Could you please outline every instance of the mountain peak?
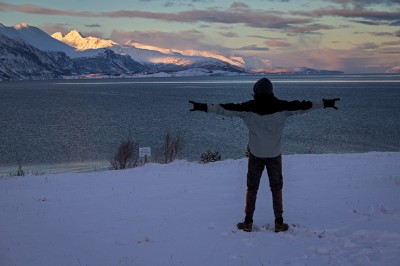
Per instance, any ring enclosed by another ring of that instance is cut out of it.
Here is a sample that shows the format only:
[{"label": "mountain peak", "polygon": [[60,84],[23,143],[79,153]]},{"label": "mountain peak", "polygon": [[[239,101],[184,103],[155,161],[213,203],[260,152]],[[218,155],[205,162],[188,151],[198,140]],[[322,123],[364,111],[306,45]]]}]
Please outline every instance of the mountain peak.
[{"label": "mountain peak", "polygon": [[13,27],[17,30],[21,30],[20,29],[31,27],[26,23],[21,23],[14,26],[16,27]]},{"label": "mountain peak", "polygon": [[55,38],[55,39],[59,40],[65,37],[64,36],[61,32],[56,32],[52,34],[51,37]]},{"label": "mountain peak", "polygon": [[96,49],[109,47],[115,44],[117,44],[111,40],[107,40],[99,38],[89,36],[87,37],[83,34],[80,32],[76,30],[71,30],[69,33],[64,36],[61,33],[57,32],[51,35],[52,37],[69,45],[79,50]]},{"label": "mountain peak", "polygon": [[64,38],[71,40],[71,39],[76,40],[80,40],[85,38],[84,34],[83,34],[80,32],[76,30],[72,30],[67,34],[66,34]]}]

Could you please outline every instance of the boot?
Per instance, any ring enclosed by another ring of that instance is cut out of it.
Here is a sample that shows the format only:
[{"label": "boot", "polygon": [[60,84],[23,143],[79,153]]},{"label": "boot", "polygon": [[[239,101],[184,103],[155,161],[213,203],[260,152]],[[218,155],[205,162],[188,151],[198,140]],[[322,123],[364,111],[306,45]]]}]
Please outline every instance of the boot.
[{"label": "boot", "polygon": [[275,221],[275,231],[276,233],[286,231],[289,229],[289,225],[283,222],[283,218],[276,218]]},{"label": "boot", "polygon": [[237,224],[237,228],[244,231],[249,232],[251,232],[252,231],[253,219],[249,217],[246,217],[244,221],[245,222],[241,222]]}]

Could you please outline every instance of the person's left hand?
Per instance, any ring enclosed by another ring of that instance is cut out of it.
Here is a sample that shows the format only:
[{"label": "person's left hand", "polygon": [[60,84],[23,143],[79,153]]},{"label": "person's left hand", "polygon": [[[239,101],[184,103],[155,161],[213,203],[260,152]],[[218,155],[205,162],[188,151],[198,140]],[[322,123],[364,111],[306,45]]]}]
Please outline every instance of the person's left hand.
[{"label": "person's left hand", "polygon": [[340,99],[341,98],[336,98],[334,99],[323,99],[324,104],[324,108],[333,108],[337,110],[339,109],[335,106],[336,101],[339,101]]},{"label": "person's left hand", "polygon": [[193,104],[193,108],[189,111],[202,111],[207,112],[207,104],[195,102],[193,101],[189,101],[189,103]]}]

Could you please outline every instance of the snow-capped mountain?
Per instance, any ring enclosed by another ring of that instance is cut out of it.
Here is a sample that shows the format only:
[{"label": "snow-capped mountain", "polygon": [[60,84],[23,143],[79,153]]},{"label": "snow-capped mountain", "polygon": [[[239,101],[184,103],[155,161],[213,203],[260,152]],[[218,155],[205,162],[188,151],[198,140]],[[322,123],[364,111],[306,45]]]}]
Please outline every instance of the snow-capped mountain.
[{"label": "snow-capped mountain", "polygon": [[144,66],[132,59],[130,56],[117,54],[110,50],[106,49],[103,53],[99,53],[97,56],[83,58],[83,57],[73,59],[80,74],[85,75],[97,74],[106,75],[112,75],[112,76],[124,74],[132,74],[137,73],[143,70]]},{"label": "snow-capped mountain", "polygon": [[52,37],[40,29],[36,27],[30,26],[25,23],[19,24],[13,27],[7,27],[0,23],[0,33],[2,33],[10,38],[20,40],[25,42],[43,51],[52,51],[63,52],[72,58],[94,56],[100,53],[104,50],[93,50],[93,49],[82,51],[78,51],[73,47]]},{"label": "snow-capped mountain", "polygon": [[0,33],[3,37],[0,46],[0,55],[2,61],[0,79],[4,80],[13,79],[45,79],[84,75],[106,76],[159,75],[196,75],[217,75],[242,72],[244,70],[218,59],[199,56],[188,56],[173,52],[169,54],[128,46],[121,46],[111,40],[105,40],[93,37],[85,37],[77,31],[73,31],[64,36],[59,33],[50,36],[38,28],[24,24],[20,24],[14,27],[8,27],[0,24]]},{"label": "snow-capped mountain", "polygon": [[[84,49],[107,48],[112,50],[118,54],[128,55],[146,67],[146,73],[151,74],[162,72],[170,73],[173,72],[186,71],[196,69],[196,71],[188,71],[192,73],[199,71],[202,73],[211,73],[216,70],[236,73],[241,72],[247,72],[257,74],[338,74],[343,72],[337,71],[332,71],[320,70],[304,67],[272,67],[270,63],[258,58],[252,57],[244,59],[243,57],[229,57],[211,52],[191,49],[190,50],[168,49],[140,43],[130,40],[123,44],[119,44],[111,40],[107,40],[93,37],[86,37],[74,29],[65,36],[58,32],[53,34],[52,37],[64,42],[78,49]],[[245,71],[248,62],[252,67]]]},{"label": "snow-capped mountain", "polygon": [[82,52],[78,52],[73,48],[51,37],[36,27],[32,27],[25,24],[14,27],[6,27],[0,23],[0,80],[42,79],[48,79],[59,78],[67,76],[88,75],[116,75],[137,73],[143,70],[144,67],[127,55],[121,55],[107,49],[90,50]]},{"label": "snow-capped mountain", "polygon": [[24,23],[22,23],[12,27],[8,27],[0,24],[0,32],[12,39],[18,39],[23,41],[43,51],[62,51],[68,54],[76,50],[74,48],[63,43],[58,41],[54,41],[49,35],[42,31],[38,28],[30,26]]},{"label": "snow-capped mountain", "polygon": [[[188,57],[201,58],[211,58],[219,60],[240,68],[244,68],[245,64],[243,58],[239,57],[228,57],[211,52],[207,51],[203,51],[191,49],[187,50],[171,49],[167,49],[149,45],[143,44],[130,40],[123,45],[126,47],[132,47],[140,50],[151,51],[159,52],[165,55],[167,59],[172,58]],[[168,63],[168,61],[164,62],[159,58],[157,63]],[[150,62],[155,59],[150,57],[146,60]]]},{"label": "snow-capped mountain", "polygon": [[44,52],[21,40],[12,39],[0,33],[0,80],[48,79],[60,78],[68,76],[87,75],[110,75],[114,76],[124,74],[131,74],[141,72],[144,67],[129,56],[125,55],[120,55],[110,50],[105,50],[96,56],[86,57],[70,58],[63,52],[48,51]]},{"label": "snow-capped mountain", "polygon": [[182,71],[194,68],[203,69],[208,71],[221,70],[229,72],[244,72],[244,70],[240,68],[223,61],[213,58],[198,56],[188,56],[177,53],[166,54],[156,50],[143,49],[133,46],[123,45],[125,46],[118,45],[114,45],[108,48],[119,54],[127,54],[142,64],[147,67],[147,73],[164,72],[173,72]]},{"label": "snow-capped mountain", "polygon": [[331,74],[342,74],[344,73],[340,71],[324,70],[319,70],[311,68],[305,67],[274,67],[276,68],[271,68],[253,69],[254,74],[255,73],[264,74],[285,74],[300,75],[298,74],[305,75],[310,75]]},{"label": "snow-capped mountain", "polygon": [[23,41],[22,39],[13,39],[6,36],[0,32],[0,80],[11,80],[34,79],[50,79],[62,76],[73,75],[77,74],[75,63],[63,52],[44,52]]},{"label": "snow-capped mountain", "polygon": [[80,51],[83,50],[93,49],[106,48],[112,46],[116,44],[114,41],[110,40],[106,40],[99,38],[89,36],[87,37],[83,35],[83,34],[76,30],[73,30],[64,36],[61,32],[56,32],[50,36],[73,47]]},{"label": "snow-capped mountain", "polygon": [[239,57],[235,57],[229,58],[225,56],[206,51],[201,51],[193,49],[189,50],[167,49],[163,48],[139,43],[131,40],[122,45],[110,40],[89,36],[85,36],[77,30],[73,30],[64,36],[61,32],[57,32],[51,35],[52,37],[69,45],[79,50],[95,49],[102,48],[109,48],[118,53],[128,54],[137,61],[144,64],[148,63],[161,64],[167,64],[188,65],[193,64],[199,61],[214,59],[224,62],[236,67],[243,68],[245,64],[243,58]]},{"label": "snow-capped mountain", "polygon": [[[110,40],[106,40],[89,36],[87,37],[75,30],[64,36],[60,33],[56,33],[51,36],[39,29],[23,23],[10,28],[0,23],[0,33],[1,37],[0,48],[0,80],[17,79],[44,79],[83,75],[90,76],[122,76],[126,77],[133,76],[166,76],[229,75],[241,73],[255,73],[245,70],[246,62],[242,57],[228,57],[207,51],[189,50],[166,49],[130,41],[122,45]],[[335,74],[337,72],[315,70],[307,68],[294,68],[264,69],[258,73]]]},{"label": "snow-capped mountain", "polygon": [[395,74],[400,73],[400,65],[398,66],[396,66],[389,69],[384,72],[387,74]]},{"label": "snow-capped mountain", "polygon": [[208,71],[219,70],[237,72],[243,72],[243,63],[236,58],[232,59],[212,53],[203,51],[187,50],[186,51],[171,49],[167,49],[138,43],[133,41],[128,41],[123,46],[111,40],[107,40],[90,36],[86,37],[75,29],[64,36],[59,31],[50,36],[56,39],[70,45],[79,50],[103,48],[107,48],[119,54],[128,55],[148,68],[145,72],[149,73],[162,72],[172,72],[183,71],[194,68],[202,69]]}]

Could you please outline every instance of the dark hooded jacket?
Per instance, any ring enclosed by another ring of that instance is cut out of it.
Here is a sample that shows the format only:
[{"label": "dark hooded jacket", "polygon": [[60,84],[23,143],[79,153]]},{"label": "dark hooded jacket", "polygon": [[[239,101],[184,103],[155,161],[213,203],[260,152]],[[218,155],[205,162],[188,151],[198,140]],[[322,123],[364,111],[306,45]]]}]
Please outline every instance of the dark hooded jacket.
[{"label": "dark hooded jacket", "polygon": [[253,100],[237,104],[233,103],[220,104],[220,106],[226,110],[232,111],[243,112],[253,112],[262,115],[270,114],[278,112],[287,111],[294,111],[307,110],[312,107],[312,101],[290,101],[280,100],[273,96],[269,97],[258,97]]}]

